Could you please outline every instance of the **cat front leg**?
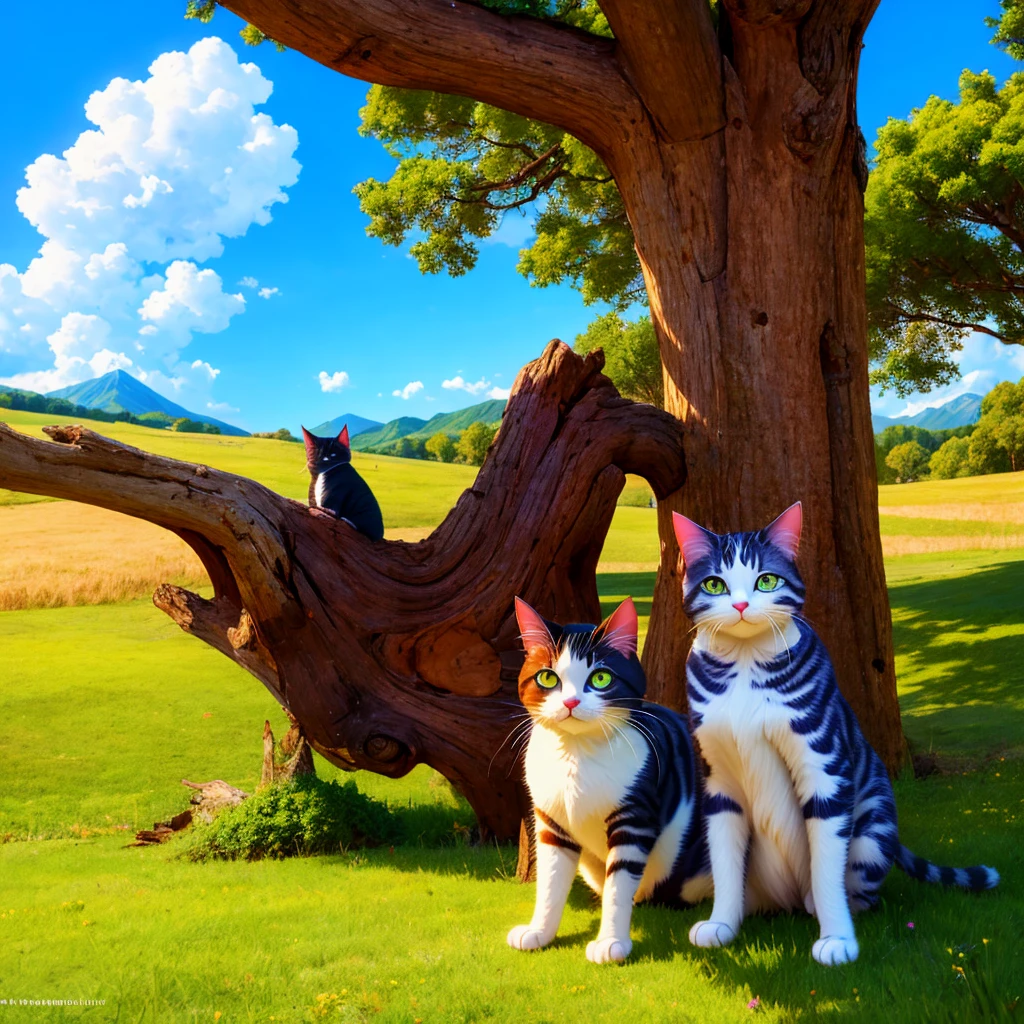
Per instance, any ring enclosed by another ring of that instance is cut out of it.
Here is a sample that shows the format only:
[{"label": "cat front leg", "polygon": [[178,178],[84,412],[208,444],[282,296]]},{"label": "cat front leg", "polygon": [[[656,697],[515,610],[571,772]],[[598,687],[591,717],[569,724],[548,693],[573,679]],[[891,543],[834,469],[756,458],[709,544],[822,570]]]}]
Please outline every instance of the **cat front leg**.
[{"label": "cat front leg", "polygon": [[634,900],[651,852],[657,838],[657,828],[650,823],[621,813],[610,817],[607,836],[609,851],[605,865],[605,878],[602,893],[602,911],[601,924],[598,937],[587,945],[586,956],[593,963],[605,963],[625,960],[631,952],[631,919]]},{"label": "cat front leg", "polygon": [[720,780],[713,777],[708,779],[704,805],[714,890],[714,901],[710,918],[693,925],[688,935],[692,945],[704,948],[724,946],[732,942],[738,933],[744,914],[747,850],[750,839],[749,821],[739,801],[739,790],[732,795]]},{"label": "cat front leg", "polygon": [[820,925],[820,936],[812,948],[812,957],[823,965],[835,965],[855,961],[859,953],[846,885],[846,873],[852,822],[852,788],[844,781],[835,786],[834,776],[830,778],[836,791],[831,797],[813,795],[804,805],[810,853],[813,906]]},{"label": "cat front leg", "polygon": [[579,861],[581,849],[565,829],[543,812],[535,811],[536,861],[537,880],[535,910],[530,924],[513,927],[506,938],[512,948],[527,951],[539,949],[554,940]]}]

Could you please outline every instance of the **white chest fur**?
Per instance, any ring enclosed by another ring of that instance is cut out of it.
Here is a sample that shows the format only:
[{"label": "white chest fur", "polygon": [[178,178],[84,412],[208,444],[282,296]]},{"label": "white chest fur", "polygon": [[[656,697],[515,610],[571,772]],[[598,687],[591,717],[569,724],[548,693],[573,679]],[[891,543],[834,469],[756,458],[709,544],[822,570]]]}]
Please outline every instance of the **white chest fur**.
[{"label": "white chest fur", "polygon": [[747,902],[749,911],[802,906],[810,889],[810,857],[807,831],[794,781],[807,755],[806,745],[790,728],[791,713],[773,691],[755,686],[760,680],[756,664],[740,662],[725,694],[714,696],[703,710],[703,720],[696,733],[704,756],[711,766],[711,788],[728,794],[740,804],[751,825],[751,845],[747,879]]},{"label": "white chest fur", "polygon": [[623,804],[628,791],[646,760],[647,748],[643,739],[630,724],[623,726],[609,738],[567,736],[541,724],[535,724],[525,757],[526,779],[534,804],[565,827],[585,851],[604,860],[607,855],[606,818]]},{"label": "white chest fur", "polygon": [[315,502],[317,507],[322,507],[326,480],[325,474],[319,473],[316,478],[314,493]]}]

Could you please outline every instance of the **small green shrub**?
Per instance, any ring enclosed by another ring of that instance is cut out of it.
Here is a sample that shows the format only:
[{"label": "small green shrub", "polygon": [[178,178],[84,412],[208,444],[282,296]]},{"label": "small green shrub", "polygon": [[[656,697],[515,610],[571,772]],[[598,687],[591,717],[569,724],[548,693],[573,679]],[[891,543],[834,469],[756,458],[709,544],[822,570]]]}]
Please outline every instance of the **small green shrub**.
[{"label": "small green shrub", "polygon": [[343,848],[380,845],[397,841],[401,830],[387,806],[360,793],[354,781],[329,783],[314,776],[300,776],[286,783],[276,784],[259,791],[239,805],[221,813],[210,824],[198,826],[188,838],[181,855],[193,860],[216,858],[253,860],[339,851]]}]

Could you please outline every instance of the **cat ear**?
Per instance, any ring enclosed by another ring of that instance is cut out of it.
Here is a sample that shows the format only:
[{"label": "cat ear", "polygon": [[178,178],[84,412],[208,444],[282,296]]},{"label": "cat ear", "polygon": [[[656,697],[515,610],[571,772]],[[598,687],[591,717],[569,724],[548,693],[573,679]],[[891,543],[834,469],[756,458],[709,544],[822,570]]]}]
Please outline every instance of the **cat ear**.
[{"label": "cat ear", "polygon": [[543,647],[554,654],[555,644],[549,629],[544,619],[530,606],[517,596],[515,600],[515,611],[524,647],[527,652],[536,647]]},{"label": "cat ear", "polygon": [[349,436],[347,422],[343,427],[337,438],[338,442],[346,447],[350,447],[349,440]]},{"label": "cat ear", "polygon": [[792,558],[796,557],[799,546],[802,527],[802,503],[798,501],[787,509],[770,524],[766,527],[764,531],[771,543],[778,547]]},{"label": "cat ear", "polygon": [[307,460],[311,460],[315,457],[317,448],[315,436],[308,432],[303,425],[301,429],[306,450]]},{"label": "cat ear", "polygon": [[600,627],[602,631],[601,642],[606,644],[618,653],[627,658],[637,653],[638,635],[638,618],[635,606],[631,597],[627,597]]},{"label": "cat ear", "polygon": [[676,537],[683,554],[684,564],[690,565],[695,563],[712,552],[711,533],[681,514],[673,512],[673,526]]}]

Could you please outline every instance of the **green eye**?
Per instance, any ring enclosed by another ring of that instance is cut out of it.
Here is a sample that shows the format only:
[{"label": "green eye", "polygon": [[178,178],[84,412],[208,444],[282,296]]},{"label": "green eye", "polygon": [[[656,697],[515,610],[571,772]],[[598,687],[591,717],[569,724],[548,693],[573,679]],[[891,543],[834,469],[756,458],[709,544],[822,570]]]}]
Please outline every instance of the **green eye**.
[{"label": "green eye", "polygon": [[777,575],[770,573],[764,573],[756,580],[756,587],[758,591],[765,592],[770,592],[779,588],[784,582],[783,578]]},{"label": "green eye", "polygon": [[702,581],[700,585],[702,590],[711,595],[720,595],[728,592],[728,586],[722,578],[715,576],[711,576]]},{"label": "green eye", "polygon": [[554,689],[560,682],[559,678],[555,672],[549,669],[542,669],[536,673],[535,680],[538,686],[543,689]]},{"label": "green eye", "polygon": [[612,683],[613,679],[612,673],[604,669],[598,669],[591,674],[588,680],[588,684],[592,687],[599,690],[605,689]]}]

